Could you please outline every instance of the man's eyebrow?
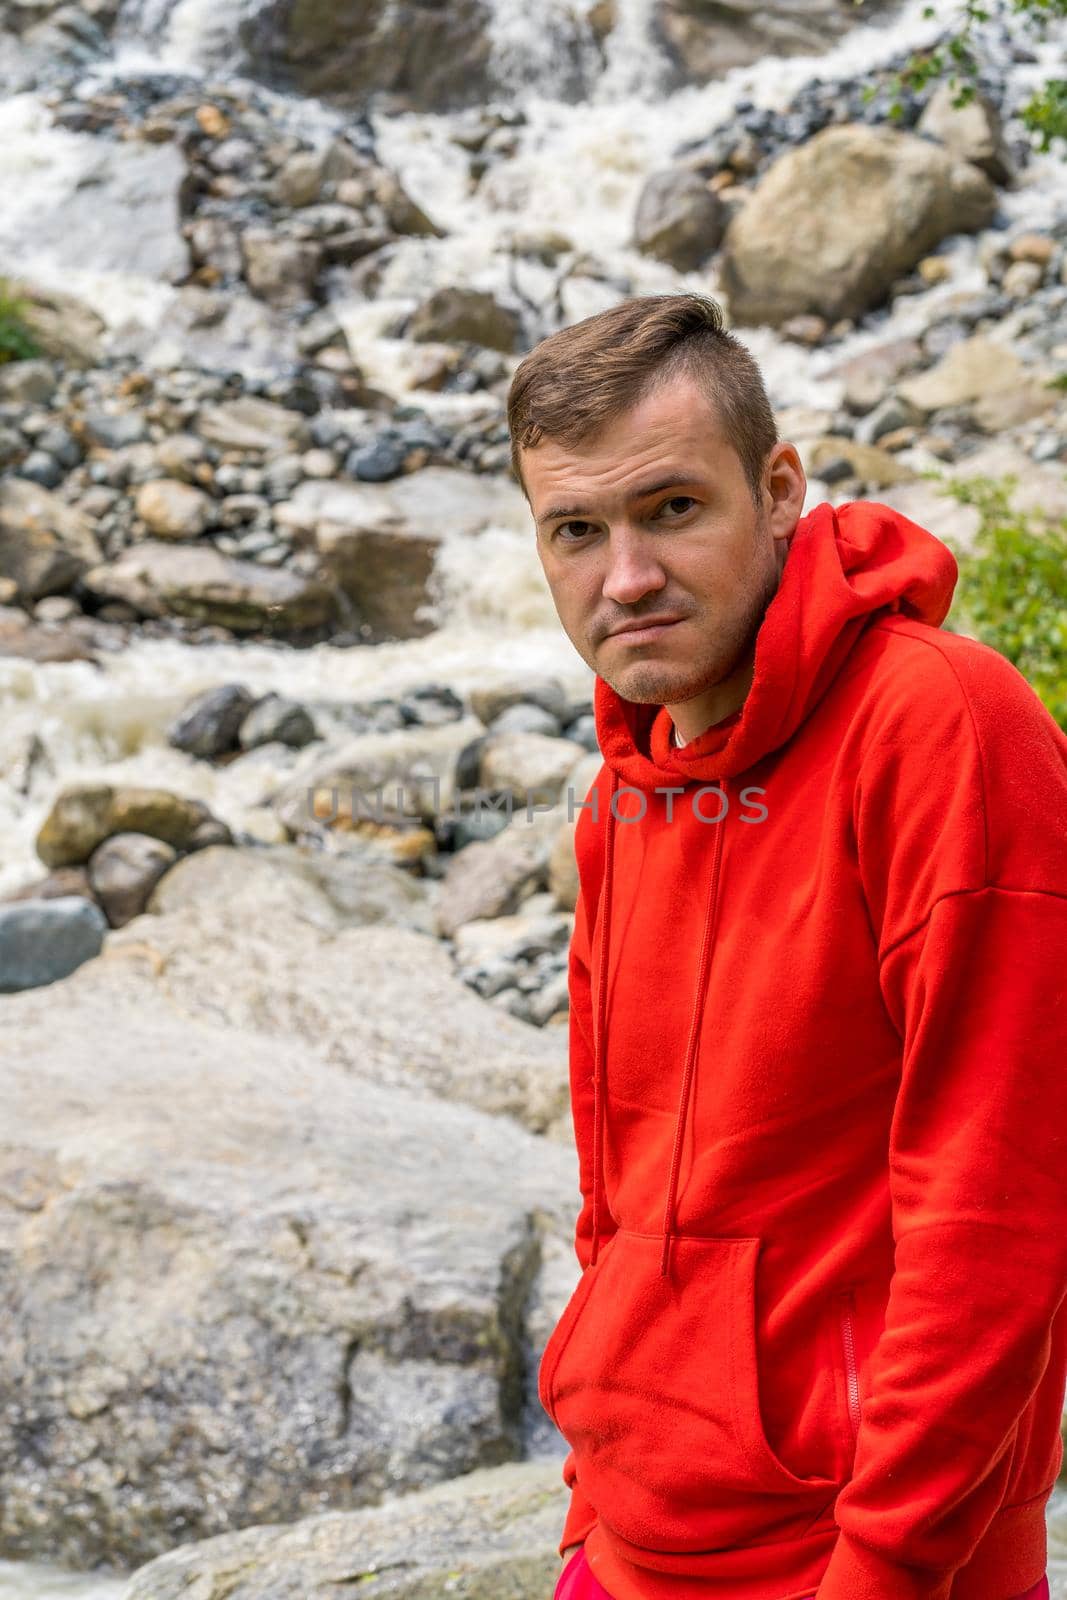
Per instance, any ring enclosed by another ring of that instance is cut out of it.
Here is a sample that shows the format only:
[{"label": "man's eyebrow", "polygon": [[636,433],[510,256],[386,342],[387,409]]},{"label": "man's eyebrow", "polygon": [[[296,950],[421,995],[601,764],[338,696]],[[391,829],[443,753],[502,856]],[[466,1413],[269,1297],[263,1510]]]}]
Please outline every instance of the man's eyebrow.
[{"label": "man's eyebrow", "polygon": [[[669,488],[688,487],[698,486],[700,479],[674,474],[668,477],[635,488],[628,498],[631,502],[648,498]],[[581,505],[559,505],[547,509],[537,520],[537,527],[558,519],[586,516],[589,508]]]}]

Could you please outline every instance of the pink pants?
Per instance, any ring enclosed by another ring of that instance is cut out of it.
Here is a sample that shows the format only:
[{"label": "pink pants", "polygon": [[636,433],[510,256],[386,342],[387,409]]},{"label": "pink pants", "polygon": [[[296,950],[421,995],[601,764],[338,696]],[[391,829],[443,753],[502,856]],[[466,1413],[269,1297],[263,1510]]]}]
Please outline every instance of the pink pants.
[{"label": "pink pants", "polygon": [[[553,1600],[612,1600],[612,1598],[591,1572],[585,1556],[584,1546],[580,1546],[568,1559],[562,1570],[553,1595]],[[1047,1576],[1014,1600],[1051,1600]]]}]

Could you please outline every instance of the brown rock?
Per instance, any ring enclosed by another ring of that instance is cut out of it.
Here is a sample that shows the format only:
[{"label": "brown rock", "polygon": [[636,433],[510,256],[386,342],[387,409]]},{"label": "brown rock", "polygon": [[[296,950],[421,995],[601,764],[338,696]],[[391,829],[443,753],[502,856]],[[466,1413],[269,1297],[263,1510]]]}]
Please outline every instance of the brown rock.
[{"label": "brown rock", "polygon": [[892,285],[947,236],[984,227],[995,209],[995,190],[978,168],[956,161],[939,145],[889,128],[847,125],[827,128],[777,160],[728,227],[722,254],[722,281],[735,322],[779,325],[798,314],[815,313],[830,321],[857,316],[885,300]]}]

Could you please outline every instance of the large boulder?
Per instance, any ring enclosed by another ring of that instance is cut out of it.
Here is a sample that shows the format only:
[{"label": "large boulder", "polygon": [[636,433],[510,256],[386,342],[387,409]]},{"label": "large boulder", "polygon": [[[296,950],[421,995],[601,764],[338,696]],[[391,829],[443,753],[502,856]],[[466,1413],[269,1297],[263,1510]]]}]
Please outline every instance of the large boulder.
[{"label": "large boulder", "polygon": [[224,905],[226,921],[268,924],[275,920],[294,920],[328,933],[347,927],[381,923],[427,932],[432,930],[432,912],[428,902],[426,881],[372,855],[332,854],[290,842],[257,848],[232,849],[213,845],[184,857],[158,882],[148,902],[148,910],[162,916],[181,915],[208,920]]},{"label": "large boulder", "polygon": [[[306,882],[293,884],[300,901],[290,928],[277,887],[272,895],[277,912],[257,909],[246,892],[244,920],[200,901],[172,913],[153,911],[172,902],[166,874],[149,903],[149,913],[109,935],[108,952],[122,952],[159,970],[160,990],[186,1015],[223,1022],[245,1034],[258,1035],[263,1049],[280,1039],[295,1040],[333,1065],[379,1084],[508,1118],[539,1134],[550,1130],[567,1105],[565,1045],[514,1017],[500,1015],[457,979],[448,947],[430,934],[397,924],[405,912],[386,884],[370,884],[364,898],[340,909]],[[262,931],[248,932],[248,916],[267,919]],[[376,914],[375,894],[384,915],[364,926],[356,919]]]},{"label": "large boulder", "polygon": [[338,104],[363,109],[369,94],[384,92],[414,109],[435,110],[480,103],[488,93],[490,50],[488,9],[483,0],[408,0],[386,6],[381,0],[267,0],[241,26],[241,39],[253,70],[268,79]]},{"label": "large boulder", "polygon": [[213,547],[168,543],[147,539],[125,549],[114,563],[93,567],[82,576],[85,587],[100,600],[122,600],[146,617],[181,616],[199,624],[219,625],[235,632],[296,632],[321,626],[335,616],[336,598],[330,586],[317,578],[228,556]]},{"label": "large boulder", "polygon": [[[710,78],[718,78],[734,68],[773,57],[795,54],[817,54],[844,33],[859,15],[853,0],[771,0],[770,5],[757,0],[657,0],[657,13],[661,32],[683,81],[701,83]],[[888,9],[878,0],[867,0],[864,11]]]},{"label": "large boulder", "polygon": [[135,1574],[121,1600],[238,1600],[306,1600],[356,1589],[361,1600],[419,1600],[453,1594],[467,1600],[545,1600],[561,1572],[556,1548],[570,1496],[557,1459],[509,1463],[475,1470],[449,1482],[360,1511],[311,1516],[292,1526],[251,1528],[185,1547],[155,1560]]},{"label": "large boulder", "polygon": [[[141,1562],[199,1538],[364,1505],[520,1456],[537,1404],[532,1380],[538,1359],[524,1322],[539,1271],[542,1236],[568,1233],[577,1181],[572,1151],[500,1118],[416,1088],[408,1058],[422,1048],[471,1080],[525,1034],[547,1054],[553,1041],[488,1006],[442,969],[449,957],[435,940],[393,929],[348,929],[332,936],[283,923],[262,929],[208,916],[142,916],[110,936],[102,954],[57,986],[6,997],[0,1083],[6,1125],[0,1160],[0,1318],[5,1331],[0,1394],[0,1545],[10,1557],[45,1558],[78,1567]],[[432,999],[416,977],[439,954]]]},{"label": "large boulder", "polygon": [[433,577],[440,548],[446,539],[472,536],[492,527],[528,528],[529,512],[520,490],[510,480],[479,476],[453,467],[431,466],[382,484],[305,480],[276,515],[282,526],[315,542],[324,570],[354,606],[357,615],[375,640],[415,638],[433,630]]},{"label": "large boulder", "polygon": [[779,325],[794,316],[814,312],[830,321],[856,317],[883,302],[892,285],[949,235],[974,231],[990,223],[997,201],[989,179],[970,163],[958,161],[936,143],[888,128],[847,125],[828,128],[776,160],[746,205],[731,219],[722,251],[722,283],[735,323]]}]

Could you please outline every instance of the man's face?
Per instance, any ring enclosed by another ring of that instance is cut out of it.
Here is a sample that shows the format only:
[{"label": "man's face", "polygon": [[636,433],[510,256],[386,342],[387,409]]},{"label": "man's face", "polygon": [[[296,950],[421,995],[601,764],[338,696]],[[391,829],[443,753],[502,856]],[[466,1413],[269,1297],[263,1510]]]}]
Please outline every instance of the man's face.
[{"label": "man's face", "polygon": [[[585,662],[625,700],[668,705],[705,697],[716,718],[725,714],[720,687],[745,668],[764,612],[776,590],[788,543],[801,511],[806,485],[794,446],[780,443],[769,455],[760,507],[755,506],[738,454],[726,440],[714,408],[693,378],[683,375],[659,385],[580,449],[564,448],[548,438],[522,453],[522,468],[537,529],[538,553],[563,627]],[[662,614],[677,620],[654,631],[617,633],[618,629]]]}]

